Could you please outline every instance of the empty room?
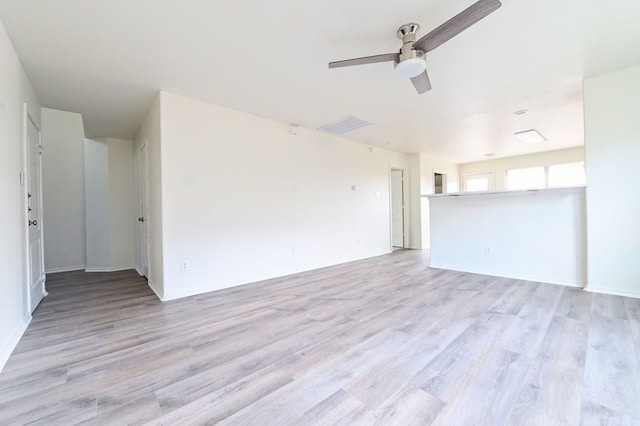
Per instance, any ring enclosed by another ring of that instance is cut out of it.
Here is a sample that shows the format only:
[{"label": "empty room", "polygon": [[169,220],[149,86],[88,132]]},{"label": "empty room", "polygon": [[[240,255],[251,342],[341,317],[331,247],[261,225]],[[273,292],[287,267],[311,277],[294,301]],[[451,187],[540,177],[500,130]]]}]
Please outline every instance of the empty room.
[{"label": "empty room", "polygon": [[640,417],[640,145],[640,4],[637,0],[587,1],[444,0],[273,2],[72,0],[44,1],[0,0],[0,425],[205,425],[639,425]]}]

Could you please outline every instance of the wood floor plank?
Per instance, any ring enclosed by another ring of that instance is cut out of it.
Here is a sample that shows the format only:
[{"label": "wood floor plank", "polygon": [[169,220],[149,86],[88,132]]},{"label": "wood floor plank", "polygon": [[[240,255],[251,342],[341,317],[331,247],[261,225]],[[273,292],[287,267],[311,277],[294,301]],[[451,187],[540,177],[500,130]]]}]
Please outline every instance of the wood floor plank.
[{"label": "wood floor plank", "polygon": [[565,289],[555,314],[557,316],[575,319],[581,321],[589,323],[591,312],[592,297],[593,293],[583,291],[582,289],[565,287]]},{"label": "wood floor plank", "polygon": [[581,419],[581,426],[600,426],[604,425],[609,426],[636,426],[640,424],[640,416],[633,415],[623,411],[617,410],[595,403],[594,403],[587,399],[584,401]]},{"label": "wood floor plank", "polygon": [[39,398],[29,404],[3,404],[0,407],[0,418],[3,424],[14,424],[18,425],[35,424],[48,425],[63,424],[74,425],[83,421],[95,418],[97,414],[97,399],[93,397],[84,397],[77,394],[70,398],[65,398],[55,394],[45,399]]},{"label": "wood floor plank", "polygon": [[[323,400],[342,388],[343,384],[352,378],[365,374],[382,358],[393,352],[408,340],[408,336],[395,330],[383,330],[383,331],[344,354],[340,354],[331,363],[311,369],[291,383],[266,396],[262,399],[224,420],[221,424],[294,424],[302,419],[304,414],[316,405],[316,400]],[[281,406],[286,406],[287,410],[281,410]]]},{"label": "wood floor plank", "polygon": [[516,413],[512,412],[505,425],[510,426],[569,426],[578,423],[565,423],[553,418],[546,414],[530,406],[519,406]]},{"label": "wood floor plank", "polygon": [[509,351],[521,353],[535,357],[542,342],[565,289],[565,287],[548,284],[540,284],[518,313],[513,323],[502,337],[502,346]]},{"label": "wood floor plank", "polygon": [[592,314],[601,316],[626,320],[628,318],[626,306],[623,298],[619,296],[607,295],[602,294],[597,297],[594,297],[592,301]]},{"label": "wood floor plank", "polygon": [[481,357],[489,350],[499,345],[502,337],[515,321],[516,316],[492,312],[488,312],[478,316],[472,324],[452,342],[445,349],[450,352],[459,352],[474,357]]},{"label": "wood floor plank", "polygon": [[277,364],[285,371],[293,377],[299,377],[303,375],[308,371],[312,369],[320,369],[333,362],[336,358],[352,349],[362,342],[367,341],[371,338],[382,332],[386,327],[374,322],[367,322],[339,330],[334,334],[330,334],[323,338],[315,339],[316,341],[303,349],[299,350],[288,356],[281,359]]},{"label": "wood floor plank", "polygon": [[[174,381],[166,386],[157,388],[156,394],[162,406],[165,410],[179,407],[228,385],[247,375],[253,374],[270,366],[275,365],[283,358],[296,349],[305,346],[305,342],[315,337],[321,327],[317,325],[287,336],[287,337],[262,346],[247,350],[240,354],[236,352],[234,347],[230,347],[234,357],[225,357],[226,345],[221,348],[211,348],[205,352],[196,352],[190,361],[192,374],[182,379]],[[216,361],[213,365],[209,365],[212,359]],[[203,367],[208,365],[208,369]]]},{"label": "wood floor plank", "polygon": [[287,384],[292,382],[292,378],[275,368],[266,368],[230,384],[207,393],[200,397],[148,423],[150,425],[166,425],[179,424],[183,425],[192,424],[216,424],[257,401]]},{"label": "wood floor plank", "polygon": [[627,309],[629,321],[629,325],[631,329],[639,364],[640,364],[640,299],[635,299],[625,298],[625,302]]},{"label": "wood floor plank", "polygon": [[539,285],[538,283],[532,283],[521,281],[516,282],[518,283],[512,283],[491,308],[492,311],[508,314],[517,315],[529,298],[537,289]]},{"label": "wood floor plank", "polygon": [[639,424],[640,301],[585,292],[573,288],[429,268],[427,251],[399,250],[388,255],[305,272],[162,303],[135,272],[87,273],[80,271],[48,275],[48,295],[34,313],[33,320],[0,375],[0,424],[238,424],[282,425],[327,424],[363,425],[378,424],[516,424],[520,425]]},{"label": "wood floor plank", "polygon": [[[427,392],[444,400],[447,404],[434,423],[440,425],[463,424],[473,424],[480,419],[486,425],[504,424],[508,418],[532,361],[528,356],[503,350],[499,348],[495,348],[486,352],[479,358],[472,359],[470,371],[462,373],[456,369],[456,374],[461,380],[450,381],[451,387],[444,392],[442,385],[439,390],[443,395],[437,395],[432,391],[428,380],[422,388]],[[440,362],[447,366],[452,365],[443,358],[436,360],[430,368],[437,372],[435,377],[443,377],[443,371],[438,369]],[[453,356],[465,357],[465,355],[457,354]],[[460,365],[470,365],[464,362]]]},{"label": "wood floor plank", "polygon": [[633,356],[635,349],[628,320],[592,315],[590,321],[587,351],[586,352],[584,401],[597,404],[622,413],[626,413],[634,417],[640,417],[640,368],[637,357]]},{"label": "wood floor plank", "polygon": [[[478,290],[476,294],[472,294],[471,298],[457,310],[458,314],[474,317],[476,317],[490,310],[490,309],[500,297],[502,297],[509,288],[513,284],[512,280],[501,278],[495,278],[487,282],[485,286]],[[483,281],[487,281],[482,278],[476,277]]]},{"label": "wood floor plank", "polygon": [[476,358],[459,352],[446,350],[434,360],[422,369],[411,379],[410,383],[445,401],[451,401],[474,381],[474,371],[481,367],[480,363]]},{"label": "wood floor plank", "polygon": [[525,355],[506,351],[500,348],[498,344],[501,333],[512,323],[514,316],[496,313],[488,313],[474,323],[430,363],[411,379],[411,383],[446,402],[447,406],[436,420],[435,424],[472,424],[474,419],[481,418],[487,424],[501,424],[506,421],[532,362],[531,358]]},{"label": "wood floor plank", "polygon": [[306,424],[315,425],[351,425],[358,419],[362,419],[370,410],[360,401],[350,395],[342,389],[339,390],[307,411],[302,416]]},{"label": "wood floor plank", "polygon": [[583,382],[588,327],[588,323],[564,317],[554,317],[548,329],[540,350],[528,374],[513,410],[509,423],[515,424],[533,410],[543,414],[544,419],[553,419],[553,423],[564,424],[579,424],[582,406]]},{"label": "wood floor plank", "polygon": [[427,329],[421,334],[412,338],[387,357],[380,360],[370,373],[361,376],[355,377],[343,386],[345,390],[367,405],[370,409],[376,409],[395,393],[397,389],[401,389],[410,381],[413,376],[442,351],[465,330],[474,320],[468,317],[458,317],[456,318],[446,318],[432,322],[431,327]]},{"label": "wood floor plank", "polygon": [[98,403],[98,414],[79,423],[79,425],[95,425],[106,426],[111,425],[115,426],[124,425],[141,425],[151,420],[161,417],[162,413],[158,402],[154,395],[150,394],[145,397],[138,398],[134,400],[126,402],[112,409],[100,409],[100,403]]},{"label": "wood floor plank", "polygon": [[386,401],[370,415],[376,420],[372,423],[383,425],[414,426],[431,425],[440,414],[446,405],[446,403],[421,389],[408,385],[398,391]]},{"label": "wood floor plank", "polygon": [[64,385],[67,381],[67,369],[54,369],[46,370],[31,374],[22,375],[12,379],[4,380],[2,384],[2,388],[3,392],[0,392],[0,404],[13,400],[23,398],[38,392]]}]

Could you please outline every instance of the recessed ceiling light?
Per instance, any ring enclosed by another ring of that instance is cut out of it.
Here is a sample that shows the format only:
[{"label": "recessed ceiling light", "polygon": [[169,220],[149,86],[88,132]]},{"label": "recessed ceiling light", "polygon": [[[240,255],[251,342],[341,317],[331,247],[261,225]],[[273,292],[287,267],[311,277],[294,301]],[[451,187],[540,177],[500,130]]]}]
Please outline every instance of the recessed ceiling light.
[{"label": "recessed ceiling light", "polygon": [[541,143],[547,141],[538,131],[534,129],[524,131],[518,132],[517,131],[514,135],[521,141],[528,144],[535,143]]},{"label": "recessed ceiling light", "polygon": [[528,112],[528,110],[519,110],[517,111],[516,111],[512,114],[516,117],[520,117],[526,115]]},{"label": "recessed ceiling light", "polygon": [[483,155],[487,157],[492,157],[496,156],[496,153],[487,153],[485,154]]}]

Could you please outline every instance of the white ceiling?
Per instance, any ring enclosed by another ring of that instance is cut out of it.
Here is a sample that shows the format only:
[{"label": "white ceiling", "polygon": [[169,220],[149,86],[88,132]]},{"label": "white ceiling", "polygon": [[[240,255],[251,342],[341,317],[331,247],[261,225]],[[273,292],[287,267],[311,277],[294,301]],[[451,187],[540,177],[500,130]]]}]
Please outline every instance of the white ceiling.
[{"label": "white ceiling", "polygon": [[[423,27],[418,38],[472,4],[475,0],[321,0],[221,1],[203,0],[0,0],[0,15],[43,106],[82,113],[87,135],[132,138],[157,91],[161,89],[304,127],[315,128],[352,114],[375,123],[348,135],[351,139],[404,152],[425,152],[457,162],[480,160],[489,151],[504,156],[583,145],[582,78],[610,72],[640,63],[640,0],[503,0],[503,7],[428,55],[428,68],[434,90],[418,96],[410,82],[394,76],[391,63],[328,70],[328,61],[397,51],[401,43],[394,33],[401,24],[415,20]],[[535,128],[549,140],[541,145],[522,145],[515,140],[513,132]],[[516,120],[511,113],[524,108],[531,112]]]}]

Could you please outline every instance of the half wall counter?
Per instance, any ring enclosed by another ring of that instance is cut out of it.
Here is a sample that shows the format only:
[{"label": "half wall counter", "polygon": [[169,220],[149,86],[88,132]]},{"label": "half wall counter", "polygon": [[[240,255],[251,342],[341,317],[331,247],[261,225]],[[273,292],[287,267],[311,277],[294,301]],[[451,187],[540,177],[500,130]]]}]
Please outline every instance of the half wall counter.
[{"label": "half wall counter", "polygon": [[431,240],[431,267],[579,287],[586,285],[586,237],[585,186],[528,190],[478,192],[426,195],[429,201]]}]

